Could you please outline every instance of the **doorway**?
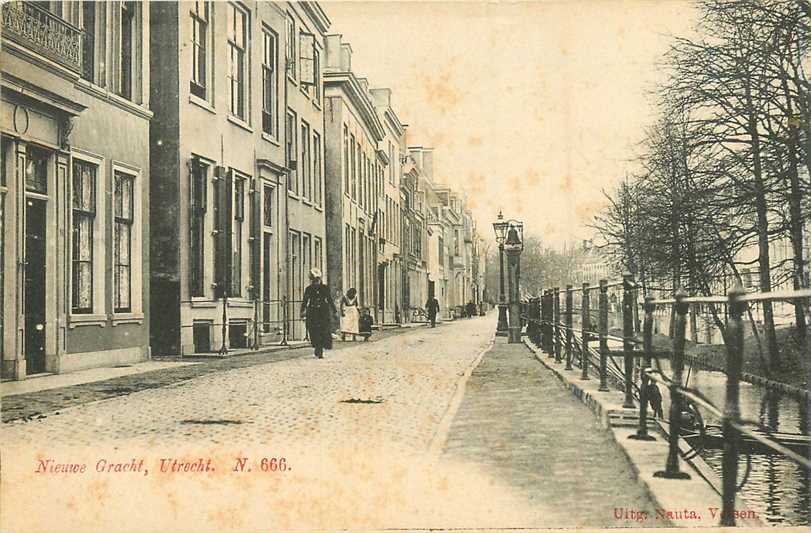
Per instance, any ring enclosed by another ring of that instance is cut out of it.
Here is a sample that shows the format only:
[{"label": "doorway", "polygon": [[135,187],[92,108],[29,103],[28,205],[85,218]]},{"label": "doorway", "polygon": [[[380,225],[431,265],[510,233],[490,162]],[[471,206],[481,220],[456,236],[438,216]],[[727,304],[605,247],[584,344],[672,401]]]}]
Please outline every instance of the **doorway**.
[{"label": "doorway", "polygon": [[30,375],[45,372],[45,349],[46,327],[45,315],[46,305],[46,201],[33,198],[26,198],[26,205],[25,272],[25,343],[26,373]]},{"label": "doorway", "polygon": [[271,238],[271,234],[267,232],[263,234],[263,246],[262,289],[262,297],[263,305],[262,330],[265,334],[270,332],[271,311],[271,304],[270,300],[271,294],[271,253],[272,247]]}]

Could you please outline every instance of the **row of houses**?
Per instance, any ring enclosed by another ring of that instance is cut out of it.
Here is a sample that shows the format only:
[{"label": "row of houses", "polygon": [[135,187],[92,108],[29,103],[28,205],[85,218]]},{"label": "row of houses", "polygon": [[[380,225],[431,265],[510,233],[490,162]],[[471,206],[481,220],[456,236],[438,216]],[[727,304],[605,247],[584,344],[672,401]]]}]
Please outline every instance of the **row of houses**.
[{"label": "row of houses", "polygon": [[[570,248],[563,253],[571,253],[574,261],[571,280],[577,289],[585,282],[596,288],[601,280],[615,281],[623,278],[621,270],[610,257],[590,240],[583,240],[581,246]],[[759,269],[751,265],[757,265],[760,252],[757,243],[751,243],[735,253],[736,271],[726,266],[710,283],[711,293],[715,295],[726,295],[739,282],[747,292],[761,292]],[[789,291],[795,289],[794,253],[790,239],[784,235],[769,242],[770,276],[771,291]],[[687,323],[686,337],[698,343],[723,344],[723,335],[718,326],[711,305],[690,305],[690,318]],[[773,320],[777,327],[789,327],[796,323],[795,306],[792,300],[777,300],[772,303]],[[638,279],[652,296],[666,298],[672,295],[672,279]],[[796,281],[800,288],[811,286],[807,257],[811,257],[811,223],[803,226],[803,256],[805,260],[804,279]],[[654,316],[654,331],[668,333],[671,325],[670,317],[672,310],[668,307],[658,307]],[[609,291],[609,312],[620,314],[621,288],[615,288]],[[752,319],[758,327],[763,327],[764,320],[762,303],[752,302],[749,307]],[[611,326],[621,327],[621,316],[610,316]],[[722,321],[726,316],[726,308],[714,306]],[[688,286],[684,289],[695,296],[703,293]],[[811,318],[806,307],[805,313],[806,323]],[[641,306],[641,297],[637,302]]]},{"label": "row of houses", "polygon": [[454,318],[465,303],[481,304],[484,294],[484,255],[465,199],[433,176],[433,149],[408,144],[408,127],[394,111],[390,88],[377,88],[352,69],[352,46],[330,30],[330,18],[318,2],[91,2],[10,2],[2,4],[2,179],[0,189],[0,293],[3,379],[23,379],[28,375],[142,361],[154,354],[186,354],[255,347],[306,337],[298,311],[310,268],[320,268],[337,299],[352,286],[381,325],[416,320],[430,295],[439,298],[443,318]]}]

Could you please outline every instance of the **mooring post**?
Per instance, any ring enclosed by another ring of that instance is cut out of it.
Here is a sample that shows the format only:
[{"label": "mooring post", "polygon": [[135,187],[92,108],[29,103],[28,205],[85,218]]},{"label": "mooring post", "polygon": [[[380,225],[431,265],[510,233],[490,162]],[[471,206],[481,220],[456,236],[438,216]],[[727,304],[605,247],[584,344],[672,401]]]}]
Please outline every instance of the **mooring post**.
[{"label": "mooring post", "polygon": [[634,363],[632,338],[634,334],[633,313],[633,275],[626,272],[623,276],[623,343],[624,365],[625,374],[624,379],[624,408],[631,408],[635,407],[632,394],[633,376]]},{"label": "mooring post", "polygon": [[588,342],[590,333],[590,319],[589,282],[583,282],[582,287],[581,314],[581,380],[588,380],[589,357],[588,352]]},{"label": "mooring post", "polygon": [[559,287],[555,287],[552,294],[553,302],[553,319],[554,327],[553,331],[554,351],[555,363],[561,363],[561,352],[562,342],[560,336],[560,308],[559,295],[560,291]]},{"label": "mooring post", "polygon": [[674,325],[673,353],[671,363],[672,374],[670,388],[669,435],[669,448],[665,471],[657,471],[653,476],[674,479],[689,479],[690,475],[685,472],[681,472],[679,468],[678,447],[678,440],[681,427],[682,397],[678,389],[682,386],[682,379],[686,326],[686,315],[690,305],[685,302],[686,292],[680,288],[675,295],[676,302],[675,307],[676,315]]},{"label": "mooring post", "polygon": [[565,370],[572,370],[572,348],[573,334],[572,330],[573,318],[573,287],[571,284],[567,284],[566,289],[565,304],[566,308],[565,313],[566,342],[566,346],[565,350],[566,362]]},{"label": "mooring post", "polygon": [[653,313],[654,310],[653,297],[649,295],[645,297],[644,310],[643,341],[643,360],[641,376],[640,404],[639,417],[639,426],[636,434],[628,437],[637,440],[656,440],[653,436],[649,435],[647,431],[647,418],[648,388],[650,379],[646,373],[651,367],[652,349]]},{"label": "mooring post", "polygon": [[599,340],[600,362],[600,385],[598,390],[604,392],[610,391],[607,384],[607,369],[608,347],[607,339],[608,331],[608,283],[606,279],[601,279],[599,282]]},{"label": "mooring post", "polygon": [[728,295],[728,303],[729,315],[726,332],[727,364],[726,398],[723,425],[724,446],[722,464],[722,505],[721,526],[735,526],[735,501],[737,481],[738,457],[740,433],[733,423],[738,422],[740,417],[739,396],[739,386],[742,362],[743,346],[743,331],[742,316],[745,310],[746,304],[739,299],[746,293],[740,284],[736,284]]}]

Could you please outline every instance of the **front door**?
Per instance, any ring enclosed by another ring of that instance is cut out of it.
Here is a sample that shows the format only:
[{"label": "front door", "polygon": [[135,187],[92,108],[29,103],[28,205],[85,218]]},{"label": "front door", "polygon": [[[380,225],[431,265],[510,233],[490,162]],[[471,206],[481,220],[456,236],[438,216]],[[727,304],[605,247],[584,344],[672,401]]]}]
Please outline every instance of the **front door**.
[{"label": "front door", "polygon": [[27,374],[33,374],[45,372],[45,335],[46,331],[45,314],[46,254],[46,201],[27,197],[26,202],[25,279],[25,350]]},{"label": "front door", "polygon": [[378,265],[378,308],[380,309],[382,318],[381,320],[385,321],[385,305],[386,271],[386,265]]}]

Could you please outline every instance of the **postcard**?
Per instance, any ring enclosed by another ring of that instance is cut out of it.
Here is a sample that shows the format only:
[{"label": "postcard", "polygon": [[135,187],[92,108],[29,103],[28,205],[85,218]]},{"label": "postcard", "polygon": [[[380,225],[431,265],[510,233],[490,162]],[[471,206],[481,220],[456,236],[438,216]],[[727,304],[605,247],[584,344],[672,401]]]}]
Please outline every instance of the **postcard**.
[{"label": "postcard", "polygon": [[809,402],[811,366],[811,98],[809,90],[811,6],[807,0],[265,1],[12,1],[3,1],[0,58],[0,306],[2,433],[0,444],[0,529],[5,532],[170,532],[592,530],[615,528],[807,528],[811,524]]}]

